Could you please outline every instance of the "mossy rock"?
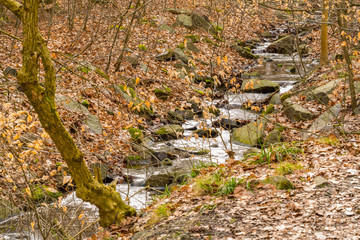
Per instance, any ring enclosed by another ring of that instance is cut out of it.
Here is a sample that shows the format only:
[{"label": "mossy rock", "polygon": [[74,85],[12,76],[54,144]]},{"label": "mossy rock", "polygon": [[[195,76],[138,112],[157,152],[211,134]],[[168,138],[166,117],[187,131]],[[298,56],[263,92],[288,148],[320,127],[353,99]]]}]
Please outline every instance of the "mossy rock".
[{"label": "mossy rock", "polygon": [[131,139],[133,142],[140,143],[142,142],[144,138],[144,134],[143,133],[140,129],[131,127],[127,129],[127,130],[131,136]]},{"label": "mossy rock", "polygon": [[276,53],[283,54],[292,53],[294,50],[295,38],[293,35],[289,35],[289,36],[284,37],[270,44],[267,48],[267,52],[272,53]]},{"label": "mossy rock", "polygon": [[181,124],[185,122],[184,118],[179,112],[173,111],[168,111],[167,113],[167,117],[170,122],[174,124]]},{"label": "mossy rock", "polygon": [[260,146],[264,140],[265,134],[266,123],[267,123],[265,119],[260,119],[256,122],[250,123],[240,128],[235,128],[231,134],[231,138],[233,142],[253,146]]},{"label": "mossy rock", "polygon": [[293,183],[285,177],[283,176],[272,176],[267,178],[262,182],[265,184],[270,184],[276,186],[277,189],[282,190],[287,190],[294,189]]},{"label": "mossy rock", "polygon": [[261,113],[265,115],[268,114],[273,113],[275,109],[274,105],[270,103],[270,104],[266,106],[266,109]]},{"label": "mossy rock", "polygon": [[279,84],[276,82],[271,81],[269,80],[249,79],[248,80],[244,80],[242,84],[241,89],[243,92],[258,93],[270,93],[279,90]]},{"label": "mossy rock", "polygon": [[58,197],[62,196],[61,192],[60,192],[55,189],[45,186],[35,186],[32,192],[32,194],[31,199],[36,202],[44,201],[45,200],[49,198],[54,199],[58,198]]},{"label": "mossy rock", "polygon": [[235,44],[236,45],[232,45],[231,48],[235,50],[241,57],[249,59],[256,59],[259,57],[251,53],[251,49],[250,49],[246,47],[241,47]]},{"label": "mossy rock", "polygon": [[294,122],[310,120],[314,118],[315,116],[315,115],[311,113],[311,112],[300,105],[298,104],[293,104],[285,108],[284,112],[287,117],[292,121]]},{"label": "mossy rock", "polygon": [[260,76],[259,72],[255,71],[251,72],[247,72],[241,75],[241,77],[245,79],[252,78],[258,78]]},{"label": "mossy rock", "polygon": [[169,88],[166,88],[162,89],[155,89],[154,92],[157,98],[164,101],[168,99],[168,98],[171,94],[171,89]]},{"label": "mossy rock", "polygon": [[145,185],[151,187],[164,187],[169,185],[173,183],[174,181],[174,176],[171,174],[156,174],[151,176],[145,181]]},{"label": "mossy rock", "polygon": [[210,106],[208,109],[209,113],[214,114],[212,115],[219,116],[220,115],[220,111],[217,107],[213,106]]},{"label": "mossy rock", "polygon": [[179,125],[174,124],[170,124],[159,128],[153,134],[161,140],[165,141],[173,139],[177,139],[181,137],[184,132],[184,128],[183,128]]},{"label": "mossy rock", "polygon": [[194,43],[196,43],[200,42],[200,37],[197,35],[189,34],[191,35],[187,35],[184,37]]},{"label": "mossy rock", "polygon": [[141,115],[153,115],[153,109],[150,105],[150,108],[147,107],[143,100],[138,97],[134,89],[130,87],[122,85],[113,85],[114,90],[118,93],[129,103],[133,102],[133,107],[130,109],[135,113]]}]

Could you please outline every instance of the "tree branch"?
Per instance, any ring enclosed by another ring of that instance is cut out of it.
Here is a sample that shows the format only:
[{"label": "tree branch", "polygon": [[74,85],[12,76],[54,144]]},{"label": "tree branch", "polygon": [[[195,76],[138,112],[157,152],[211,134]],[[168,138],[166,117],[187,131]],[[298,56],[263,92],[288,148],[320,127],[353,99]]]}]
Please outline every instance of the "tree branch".
[{"label": "tree branch", "polygon": [[19,18],[22,19],[23,15],[23,5],[13,0],[0,0],[0,5],[4,5],[7,8],[15,15]]}]

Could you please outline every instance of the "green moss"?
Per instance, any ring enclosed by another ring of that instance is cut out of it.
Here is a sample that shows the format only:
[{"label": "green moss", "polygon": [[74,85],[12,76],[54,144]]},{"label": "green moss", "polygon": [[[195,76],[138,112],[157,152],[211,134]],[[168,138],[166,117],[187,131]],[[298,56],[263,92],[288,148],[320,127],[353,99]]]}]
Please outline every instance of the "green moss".
[{"label": "green moss", "polygon": [[[135,99],[137,98],[137,96],[134,89],[130,87],[123,85],[119,85],[119,87],[123,92],[127,93],[127,91],[129,92],[131,97]],[[124,89],[126,88],[127,90]]]},{"label": "green moss", "polygon": [[185,47],[184,43],[181,43],[177,45],[177,49],[178,48],[182,50],[185,50],[186,47]]},{"label": "green moss", "polygon": [[281,175],[285,175],[293,173],[295,170],[302,169],[303,167],[303,166],[297,163],[286,162],[282,162],[278,164],[275,169],[277,173]]},{"label": "green moss", "polygon": [[285,101],[285,100],[290,97],[292,96],[288,93],[284,93],[280,98],[281,102]]},{"label": "green moss", "polygon": [[268,184],[270,184],[276,186],[277,189],[281,190],[285,190],[294,189],[294,187],[291,181],[290,181],[286,178],[283,176],[272,176],[274,177],[269,177],[264,180],[263,183]]},{"label": "green moss", "polygon": [[130,133],[132,141],[137,142],[139,143],[143,141],[144,136],[141,130],[136,128],[131,127],[126,130]]},{"label": "green moss", "polygon": [[220,111],[217,107],[213,106],[211,106],[208,108],[209,112],[210,113],[216,116],[219,116],[220,115]]},{"label": "green moss", "polygon": [[143,44],[141,44],[138,46],[141,51],[146,51],[147,49],[147,47]]},{"label": "green moss", "polygon": [[52,191],[46,189],[50,189],[49,188],[45,186],[35,186],[32,193],[32,200],[36,202],[39,202],[44,200],[48,197],[53,198],[57,198],[63,195],[61,193],[57,191]]},{"label": "green moss", "polygon": [[190,34],[192,35],[187,35],[184,37],[190,40],[194,43],[196,43],[200,42],[200,37],[198,35],[194,35]]},{"label": "green moss", "polygon": [[89,108],[90,104],[87,100],[83,100],[81,104],[87,108]]},{"label": "green moss", "polygon": [[274,110],[275,109],[273,104],[268,104],[270,105],[267,105],[265,110],[263,112],[264,115],[272,113]]}]

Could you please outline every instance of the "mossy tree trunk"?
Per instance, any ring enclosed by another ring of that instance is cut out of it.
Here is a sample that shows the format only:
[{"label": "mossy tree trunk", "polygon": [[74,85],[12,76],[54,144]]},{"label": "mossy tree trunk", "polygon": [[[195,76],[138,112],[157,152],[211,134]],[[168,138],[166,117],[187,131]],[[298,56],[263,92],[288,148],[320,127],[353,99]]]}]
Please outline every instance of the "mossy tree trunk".
[{"label": "mossy tree trunk", "polygon": [[[19,71],[17,77],[19,83],[37,114],[43,127],[50,136],[67,165],[76,184],[76,192],[78,197],[97,206],[99,210],[101,220],[100,224],[105,227],[115,223],[119,223],[124,217],[135,214],[135,210],[123,202],[119,193],[112,188],[104,185],[96,181],[92,176],[83,158],[83,154],[77,147],[74,141],[62,123],[57,111],[55,103],[55,85],[56,77],[53,62],[44,40],[38,28],[38,14],[39,0],[24,0],[23,5],[13,0],[0,0],[0,3],[13,12],[23,22],[23,63],[22,67]],[[45,73],[45,87],[40,86],[37,76],[39,59],[41,59]]]}]

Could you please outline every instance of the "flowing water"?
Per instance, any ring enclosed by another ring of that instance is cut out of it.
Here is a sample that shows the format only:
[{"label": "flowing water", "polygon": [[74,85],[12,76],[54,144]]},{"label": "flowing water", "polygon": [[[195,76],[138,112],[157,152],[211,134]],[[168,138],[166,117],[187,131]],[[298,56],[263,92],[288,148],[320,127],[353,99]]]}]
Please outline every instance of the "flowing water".
[{"label": "flowing water", "polygon": [[[145,166],[139,169],[125,169],[124,172],[135,179],[129,184],[118,184],[117,189],[121,194],[123,199],[127,199],[128,203],[136,209],[139,210],[147,206],[151,201],[154,192],[144,190],[145,180],[148,176],[159,173],[172,172],[191,168],[198,161],[218,163],[224,163],[228,157],[227,151],[230,150],[235,153],[235,159],[241,159],[243,154],[249,147],[245,145],[236,144],[232,144],[230,140],[230,131],[217,129],[220,133],[218,137],[207,139],[191,137],[193,130],[185,130],[188,129],[195,129],[204,124],[210,127],[216,119],[200,120],[188,120],[183,125],[185,131],[184,135],[188,140],[181,139],[162,142],[148,142],[148,147],[155,151],[171,152],[176,153],[180,150],[189,151],[189,149],[200,151],[207,150],[210,154],[202,155],[194,155],[190,157],[180,155],[177,159],[173,161],[173,165],[167,167]],[[280,84],[280,94],[289,91],[300,77],[305,73],[303,66],[309,71],[315,63],[305,58],[302,64],[297,56],[288,56],[280,54],[274,54],[266,53],[265,50],[271,41],[259,44],[253,51],[253,53],[263,58],[263,62],[255,67],[255,71],[259,72],[259,78],[275,81]],[[227,100],[228,104],[220,109],[222,115],[229,119],[246,120],[256,120],[259,116],[258,114],[241,109],[242,104],[250,100],[253,102],[264,100],[269,94],[240,93],[242,94],[235,94],[225,95],[223,100]],[[96,207],[77,198],[74,191],[61,200],[61,207],[67,207],[68,215],[78,216],[83,211],[87,217],[86,222],[90,223],[98,218],[98,213]],[[0,234],[0,239],[30,239],[39,240],[43,239],[38,231],[34,233],[30,231],[26,232],[11,231],[4,234]],[[24,213],[10,218],[0,223],[0,230],[16,223],[28,214]],[[74,221],[74,226],[78,225],[78,229],[82,228],[80,221]],[[291,73],[290,69],[296,65],[296,73]]]}]

